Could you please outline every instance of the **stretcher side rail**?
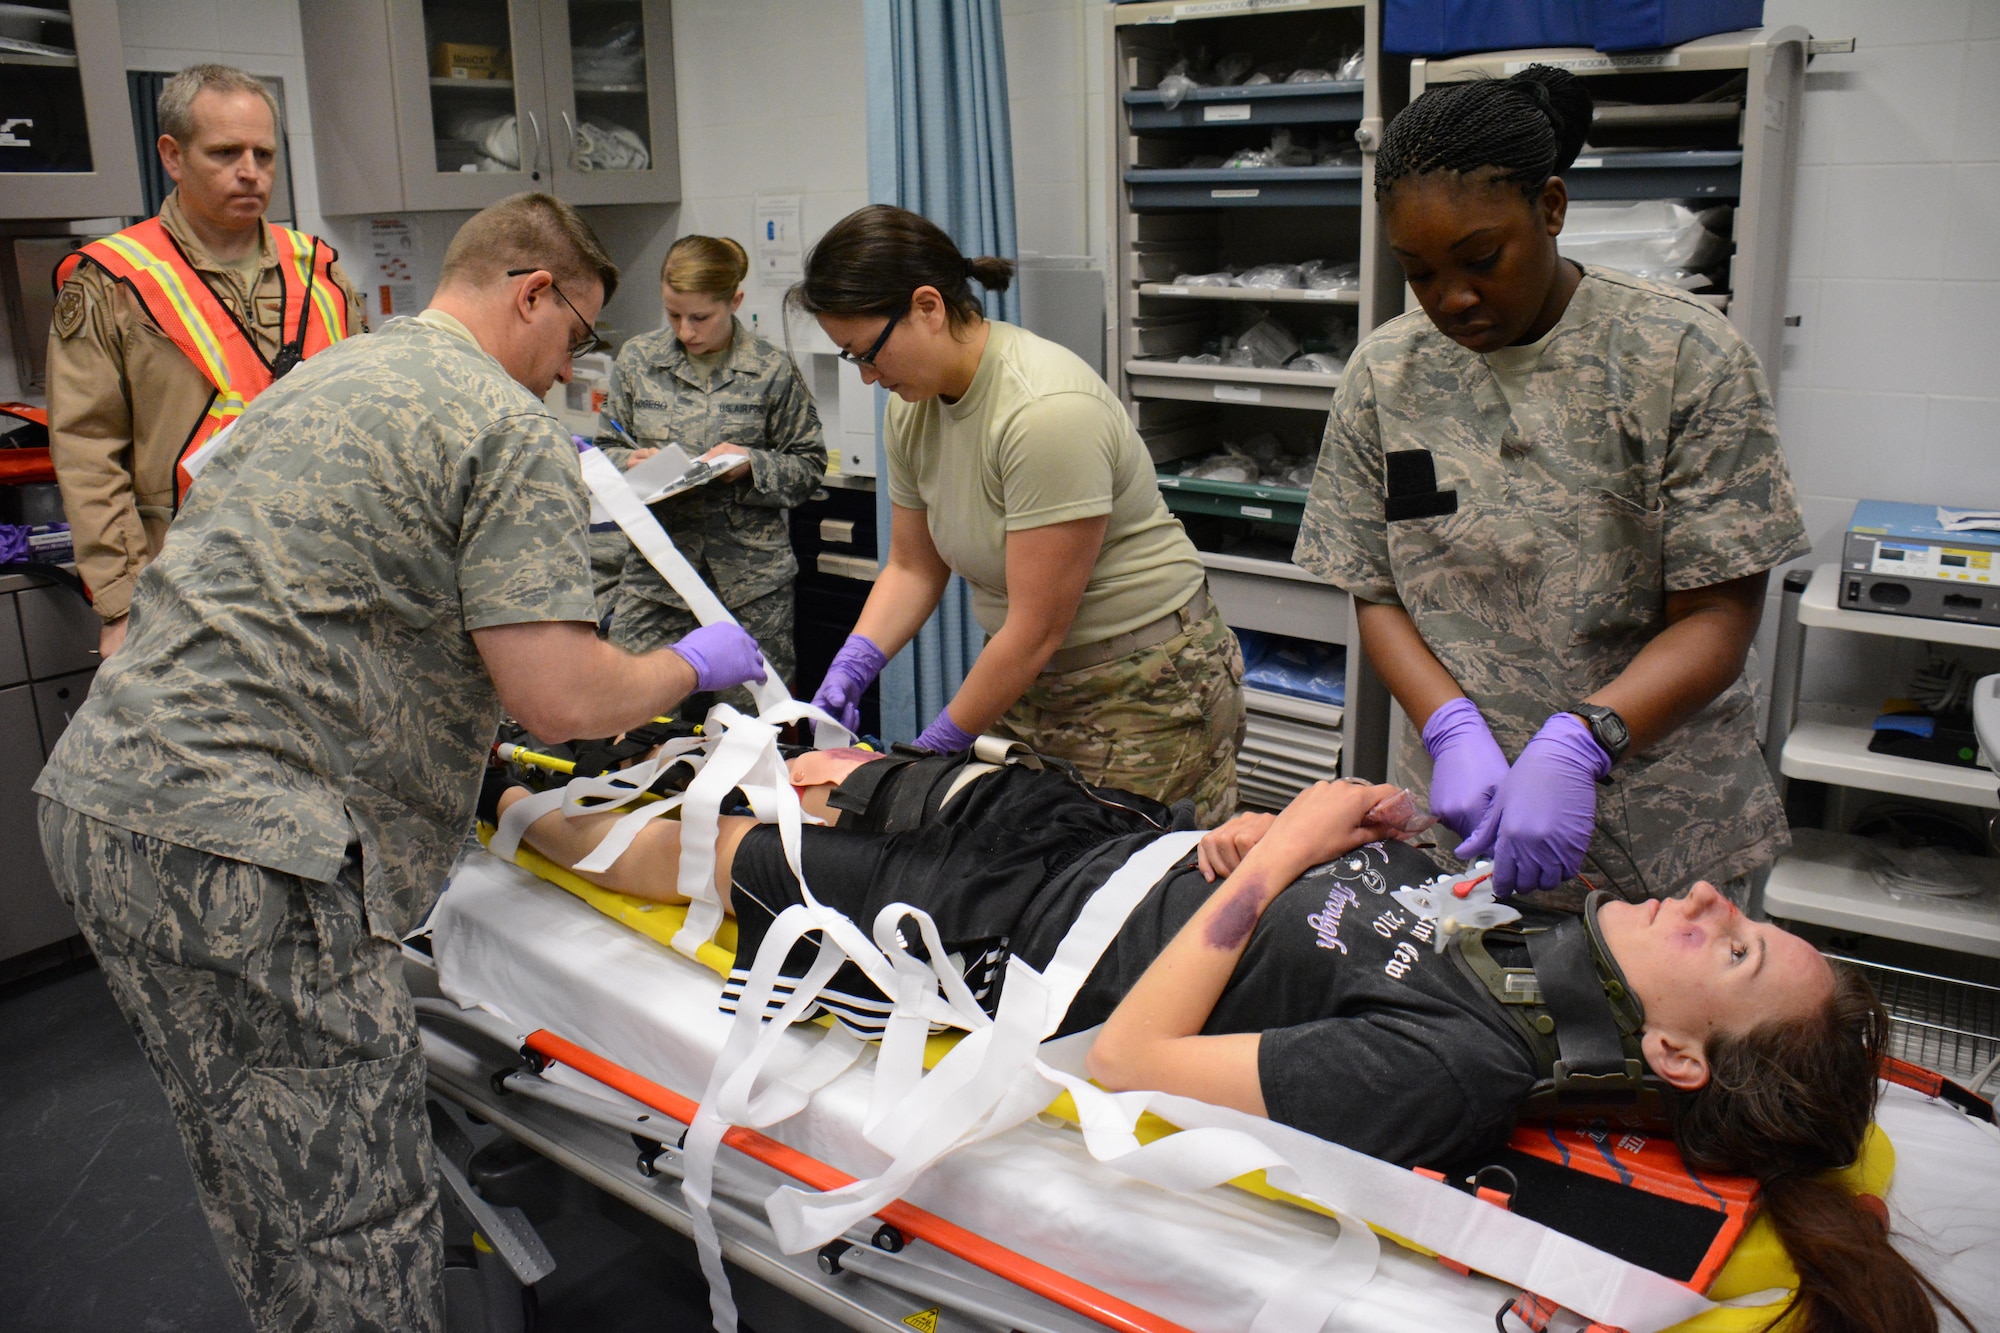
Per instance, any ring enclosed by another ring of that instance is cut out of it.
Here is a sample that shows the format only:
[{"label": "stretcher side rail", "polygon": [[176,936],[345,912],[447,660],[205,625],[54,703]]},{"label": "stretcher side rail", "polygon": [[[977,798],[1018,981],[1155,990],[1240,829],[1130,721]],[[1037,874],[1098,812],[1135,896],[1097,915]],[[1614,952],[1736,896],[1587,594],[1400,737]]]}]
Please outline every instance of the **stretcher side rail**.
[{"label": "stretcher side rail", "polygon": [[[945,1253],[912,1249],[896,1255],[874,1248],[876,1239],[861,1232],[847,1238],[858,1250],[877,1255],[888,1263],[848,1262],[830,1268],[817,1254],[781,1254],[758,1204],[781,1177],[752,1165],[716,1181],[715,1210],[725,1257],[749,1276],[851,1327],[874,1333],[906,1333],[913,1300],[945,1309],[940,1328],[1019,1329],[1027,1333],[1087,1333],[1102,1326],[996,1280]],[[526,1075],[510,1042],[473,1028],[424,1013],[420,1018],[431,1092],[478,1116],[585,1182],[691,1240],[695,1229],[668,1158],[634,1146],[634,1121],[621,1121],[617,1102]],[[642,1157],[653,1165],[651,1176],[639,1167]],[[423,995],[422,982],[413,974],[413,988]],[[595,1104],[589,1112],[576,1099]]]}]

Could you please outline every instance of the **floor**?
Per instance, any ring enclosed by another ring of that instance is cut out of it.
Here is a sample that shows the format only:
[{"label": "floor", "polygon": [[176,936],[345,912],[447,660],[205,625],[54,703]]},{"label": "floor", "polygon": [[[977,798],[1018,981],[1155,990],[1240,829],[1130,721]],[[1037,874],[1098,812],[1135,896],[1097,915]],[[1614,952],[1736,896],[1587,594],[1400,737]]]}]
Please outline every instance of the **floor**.
[{"label": "floor", "polygon": [[[250,1333],[250,1327],[209,1237],[165,1099],[93,963],[85,959],[0,987],[0,1256],[0,1324],[13,1333]],[[642,1330],[700,1330],[709,1323],[705,1292],[678,1237],[576,1181],[566,1184],[561,1215],[539,1227],[559,1266],[537,1289],[539,1333],[638,1333]],[[782,1316],[767,1327],[776,1330],[795,1321]]]}]

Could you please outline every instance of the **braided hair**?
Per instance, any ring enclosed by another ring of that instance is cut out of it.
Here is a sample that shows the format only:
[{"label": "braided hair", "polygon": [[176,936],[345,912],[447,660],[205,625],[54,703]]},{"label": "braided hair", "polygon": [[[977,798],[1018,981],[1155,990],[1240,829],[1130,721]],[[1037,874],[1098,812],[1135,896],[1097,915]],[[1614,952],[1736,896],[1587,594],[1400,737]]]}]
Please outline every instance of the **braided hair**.
[{"label": "braided hair", "polygon": [[1531,199],[1549,178],[1570,168],[1582,148],[1591,123],[1593,99],[1581,80],[1567,71],[1545,65],[1534,65],[1507,79],[1442,84],[1428,90],[1395,117],[1385,133],[1375,161],[1374,192],[1378,202],[1402,178],[1446,171],[1465,175],[1488,168],[1495,170],[1494,181],[1515,184]]}]

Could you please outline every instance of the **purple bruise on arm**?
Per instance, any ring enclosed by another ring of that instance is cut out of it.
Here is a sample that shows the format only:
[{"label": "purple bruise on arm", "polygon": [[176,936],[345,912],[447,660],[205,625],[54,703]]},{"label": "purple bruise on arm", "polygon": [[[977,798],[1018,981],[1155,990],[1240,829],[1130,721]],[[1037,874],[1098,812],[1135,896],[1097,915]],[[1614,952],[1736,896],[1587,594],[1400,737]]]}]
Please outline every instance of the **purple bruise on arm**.
[{"label": "purple bruise on arm", "polygon": [[1260,879],[1252,877],[1239,884],[1205,925],[1204,940],[1211,948],[1234,949],[1244,945],[1262,914],[1264,890]]}]

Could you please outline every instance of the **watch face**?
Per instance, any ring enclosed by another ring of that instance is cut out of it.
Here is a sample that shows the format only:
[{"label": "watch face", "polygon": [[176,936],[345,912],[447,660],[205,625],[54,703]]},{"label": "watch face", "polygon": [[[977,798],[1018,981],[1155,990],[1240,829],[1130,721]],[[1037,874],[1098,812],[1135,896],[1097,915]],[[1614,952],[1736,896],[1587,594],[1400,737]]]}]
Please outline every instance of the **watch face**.
[{"label": "watch face", "polygon": [[1629,744],[1629,730],[1621,716],[1609,708],[1594,707],[1588,716],[1592,732],[1607,751],[1615,757]]}]

